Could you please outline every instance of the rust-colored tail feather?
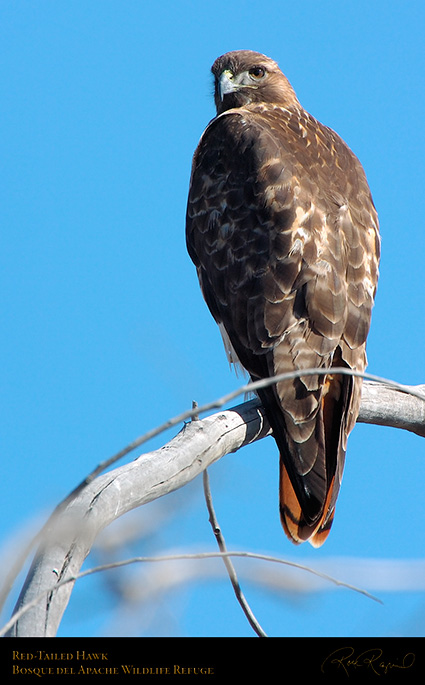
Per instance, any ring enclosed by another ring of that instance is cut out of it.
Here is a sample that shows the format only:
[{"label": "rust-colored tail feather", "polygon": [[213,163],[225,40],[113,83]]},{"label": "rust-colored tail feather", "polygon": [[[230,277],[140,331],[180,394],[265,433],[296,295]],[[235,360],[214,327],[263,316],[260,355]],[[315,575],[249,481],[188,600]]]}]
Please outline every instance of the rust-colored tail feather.
[{"label": "rust-colored tail feather", "polygon": [[280,512],[282,524],[286,534],[296,545],[307,540],[312,546],[319,547],[324,543],[330,531],[334,517],[335,505],[340,485],[345,458],[346,428],[346,413],[349,407],[352,390],[352,379],[333,374],[329,374],[325,379],[322,392],[321,408],[316,420],[321,423],[324,436],[322,457],[326,464],[326,475],[329,479],[323,504],[314,520],[309,519],[304,514],[286,468],[284,455],[280,454]]},{"label": "rust-colored tail feather", "polygon": [[287,536],[294,544],[299,544],[308,540],[313,547],[320,547],[325,541],[330,531],[334,516],[334,509],[330,509],[334,485],[334,477],[332,480],[323,509],[322,515],[315,524],[310,524],[306,521],[281,456],[280,459],[280,513],[282,525]]}]

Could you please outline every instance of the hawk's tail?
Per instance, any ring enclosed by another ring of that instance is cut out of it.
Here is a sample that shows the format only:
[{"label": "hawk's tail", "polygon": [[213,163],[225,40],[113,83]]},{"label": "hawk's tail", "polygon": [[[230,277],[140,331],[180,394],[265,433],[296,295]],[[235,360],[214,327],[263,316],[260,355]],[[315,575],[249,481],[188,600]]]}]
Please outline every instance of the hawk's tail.
[{"label": "hawk's tail", "polygon": [[[344,467],[346,443],[349,430],[346,420],[352,394],[352,379],[346,376],[328,374],[324,382],[320,407],[316,417],[316,435],[322,436],[317,446],[318,451],[315,464],[308,473],[313,475],[316,465],[322,463],[324,467],[317,472],[323,480],[323,499],[317,502],[318,506],[314,515],[310,512],[310,517],[303,508],[302,503],[297,495],[285,464],[287,460],[284,453],[280,453],[280,510],[282,525],[287,535],[294,543],[298,544],[307,540],[315,547],[320,547],[325,541],[330,531],[334,517],[336,500],[339,492]],[[314,482],[305,480],[306,495]],[[291,443],[287,441],[289,449]]]},{"label": "hawk's tail", "polygon": [[320,547],[325,541],[330,531],[334,516],[335,508],[331,503],[335,498],[333,497],[335,481],[335,477],[332,479],[323,508],[323,512],[320,518],[314,524],[310,523],[305,519],[300,505],[285,467],[282,455],[280,455],[280,513],[282,525],[287,536],[294,544],[299,544],[308,540],[313,547]]}]

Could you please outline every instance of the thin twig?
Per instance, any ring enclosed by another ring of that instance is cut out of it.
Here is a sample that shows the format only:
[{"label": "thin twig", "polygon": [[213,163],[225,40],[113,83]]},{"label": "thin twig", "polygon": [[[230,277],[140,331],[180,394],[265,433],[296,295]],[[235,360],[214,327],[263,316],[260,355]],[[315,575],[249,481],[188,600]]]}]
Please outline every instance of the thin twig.
[{"label": "thin twig", "polygon": [[[268,637],[262,628],[255,617],[243,593],[238,580],[236,571],[229,556],[224,556],[223,560],[231,582],[237,599],[249,622],[254,631],[260,637]],[[203,474],[203,480],[204,494],[209,515],[209,521],[212,527],[220,552],[225,553],[227,552],[225,541],[214,510],[209,482],[209,476],[206,468]]]},{"label": "thin twig", "polygon": [[210,552],[166,555],[158,557],[137,557],[101,565],[61,579],[49,588],[44,590],[14,613],[11,618],[0,630],[0,637],[7,633],[14,624],[28,611],[44,598],[61,587],[96,573],[126,566],[136,563],[153,563],[182,560],[198,560],[216,558],[226,558],[235,557],[256,559],[285,565],[305,571],[314,575],[335,585],[352,590],[382,604],[381,600],[365,590],[335,578],[325,573],[316,570],[308,566],[276,557],[252,552],[240,551],[227,551],[225,552]]}]

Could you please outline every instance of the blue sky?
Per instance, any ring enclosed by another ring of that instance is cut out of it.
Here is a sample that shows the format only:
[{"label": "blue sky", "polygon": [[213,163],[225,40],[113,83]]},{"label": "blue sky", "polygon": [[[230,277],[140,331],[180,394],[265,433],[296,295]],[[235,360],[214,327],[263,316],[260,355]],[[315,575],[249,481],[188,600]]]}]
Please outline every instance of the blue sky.
[{"label": "blue sky", "polygon": [[[425,8],[423,2],[265,2],[145,2],[134,0],[3,0],[0,6],[1,227],[1,416],[2,474],[0,505],[0,541],[4,550],[44,517],[93,467],[145,431],[191,406],[192,399],[204,404],[241,383],[229,370],[219,335],[200,294],[194,269],[185,249],[184,218],[192,153],[205,126],[214,115],[210,66],[217,56],[231,49],[247,48],[266,53],[279,62],[305,108],[343,137],[364,164],[380,218],[383,250],[379,288],[368,346],[369,372],[410,384],[425,382],[423,281],[425,245],[423,226],[425,64],[424,53]],[[222,460],[209,471],[216,510],[229,548],[270,553],[302,563],[325,564],[330,574],[342,559],[419,560],[424,558],[423,496],[425,445],[423,439],[399,430],[358,425],[350,438],[346,470],[332,533],[323,548],[292,547],[281,530],[277,509],[277,450],[271,438]],[[423,635],[425,627],[425,590],[381,591],[372,576],[362,584],[383,599],[382,605],[349,591],[327,587],[317,594],[273,594],[251,581],[243,588],[266,632],[271,635]],[[141,624],[128,608],[124,618],[111,591],[112,575],[80,581],[61,627],[61,635],[144,634],[251,636],[226,579],[206,578],[166,592],[155,611],[155,621]],[[161,520],[157,532],[121,551],[121,556],[178,549],[215,549],[202,498],[200,481],[137,515],[134,521]],[[172,437],[171,433],[149,444],[150,450]]]}]

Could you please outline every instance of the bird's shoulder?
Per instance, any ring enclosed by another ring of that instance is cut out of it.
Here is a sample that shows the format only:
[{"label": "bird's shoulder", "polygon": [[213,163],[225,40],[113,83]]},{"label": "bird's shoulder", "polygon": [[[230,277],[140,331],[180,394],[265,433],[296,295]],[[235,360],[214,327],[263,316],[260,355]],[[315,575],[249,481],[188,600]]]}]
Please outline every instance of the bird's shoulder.
[{"label": "bird's shoulder", "polygon": [[338,134],[330,128],[319,121],[300,106],[293,106],[285,107],[281,105],[265,103],[260,103],[227,110],[210,121],[201,137],[198,149],[208,146],[213,146],[223,147],[230,142],[236,144],[246,144],[252,141],[256,149],[261,149],[265,142],[272,140],[279,145],[280,152],[295,153],[298,157],[303,149],[307,150],[309,158],[313,154],[321,154],[328,157],[340,155],[353,159],[355,156],[348,146]]},{"label": "bird's shoulder", "polygon": [[204,182],[207,174],[210,178],[227,177],[231,172],[234,183],[240,175],[241,184],[251,180],[262,181],[267,186],[283,180],[287,183],[291,178],[305,188],[308,194],[314,187],[324,203],[331,208],[334,203],[339,206],[350,202],[370,205],[370,191],[362,165],[351,149],[337,133],[316,119],[300,106],[284,107],[280,105],[262,103],[228,110],[217,116],[208,124],[201,138],[194,156],[191,180],[192,186],[197,172],[201,171]]}]

